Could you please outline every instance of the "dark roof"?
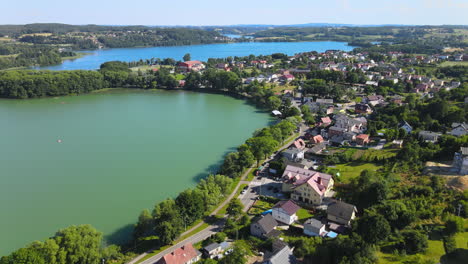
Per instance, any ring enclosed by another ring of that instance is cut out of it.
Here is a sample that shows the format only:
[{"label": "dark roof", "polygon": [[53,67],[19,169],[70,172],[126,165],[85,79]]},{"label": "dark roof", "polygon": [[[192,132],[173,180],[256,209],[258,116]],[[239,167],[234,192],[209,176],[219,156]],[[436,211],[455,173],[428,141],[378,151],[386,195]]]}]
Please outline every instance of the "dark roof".
[{"label": "dark roof", "polygon": [[216,243],[213,243],[203,248],[205,250],[208,252],[209,252],[216,249],[220,247],[220,244]]},{"label": "dark roof", "polygon": [[352,214],[357,211],[356,207],[354,205],[339,201],[335,201],[328,205],[327,212],[327,213],[344,219],[351,220]]},{"label": "dark roof", "polygon": [[318,153],[327,147],[326,146],[323,142],[317,144],[306,152],[313,153]]},{"label": "dark roof", "polygon": [[292,215],[296,213],[301,207],[299,206],[291,200],[286,200],[288,201],[281,201],[276,204],[275,205],[273,208],[282,208],[288,215]]},{"label": "dark roof", "polygon": [[257,224],[261,226],[263,230],[267,233],[271,232],[278,224],[278,222],[273,218],[271,214],[268,214],[264,216],[257,221]]},{"label": "dark roof", "polygon": [[323,224],[322,223],[322,222],[314,218],[311,218],[307,220],[304,224],[304,226],[307,225],[309,225],[317,229],[319,229],[325,225]]},{"label": "dark roof", "polygon": [[269,263],[274,264],[294,264],[298,262],[292,253],[292,251],[287,245],[280,250],[274,253],[274,255],[269,259]]},{"label": "dark roof", "polygon": [[279,230],[274,229],[272,230],[266,234],[265,233],[265,237],[270,238],[275,238],[281,235],[282,232]]}]

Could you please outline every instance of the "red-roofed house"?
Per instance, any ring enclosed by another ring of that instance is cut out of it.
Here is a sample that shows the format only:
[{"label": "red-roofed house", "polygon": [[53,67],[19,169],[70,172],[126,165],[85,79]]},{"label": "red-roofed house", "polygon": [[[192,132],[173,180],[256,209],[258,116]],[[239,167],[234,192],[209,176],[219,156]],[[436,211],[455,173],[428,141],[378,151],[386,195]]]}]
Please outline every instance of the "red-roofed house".
[{"label": "red-roofed house", "polygon": [[184,62],[180,62],[177,67],[180,71],[184,72],[197,71],[197,72],[202,70],[205,69],[205,65],[200,61],[186,61]]},{"label": "red-roofed house", "polygon": [[295,79],[295,77],[291,74],[285,74],[279,78],[281,78],[281,79],[287,82],[289,82]]},{"label": "red-roofed house", "polygon": [[311,141],[315,144],[321,143],[325,141],[324,140],[322,136],[321,135],[317,135],[317,136],[312,137]]},{"label": "red-roofed house", "polygon": [[306,145],[303,139],[297,139],[297,140],[293,142],[292,146],[298,149],[303,150],[306,146]]},{"label": "red-roofed house", "polygon": [[331,117],[326,116],[328,117],[322,117],[321,120],[321,126],[325,126],[325,127],[330,125],[332,122],[330,118]]},{"label": "red-roofed house", "polygon": [[275,220],[289,225],[298,220],[296,213],[301,207],[299,206],[291,200],[287,200],[289,201],[281,201],[274,205],[272,209],[272,215]]},{"label": "red-roofed house", "polygon": [[365,134],[361,134],[357,136],[356,137],[356,143],[359,145],[365,145],[369,143],[370,142],[369,135]]},{"label": "red-roofed house", "polygon": [[283,182],[282,187],[282,192],[291,192],[291,198],[295,200],[314,205],[320,205],[324,197],[328,195],[332,188],[334,183],[333,179],[331,175],[288,165],[285,170],[282,177]]},{"label": "red-roofed house", "polygon": [[165,255],[156,263],[159,264],[192,264],[200,260],[201,256],[201,253],[197,250],[195,249],[191,243],[189,243],[179,248],[178,248],[172,252]]}]

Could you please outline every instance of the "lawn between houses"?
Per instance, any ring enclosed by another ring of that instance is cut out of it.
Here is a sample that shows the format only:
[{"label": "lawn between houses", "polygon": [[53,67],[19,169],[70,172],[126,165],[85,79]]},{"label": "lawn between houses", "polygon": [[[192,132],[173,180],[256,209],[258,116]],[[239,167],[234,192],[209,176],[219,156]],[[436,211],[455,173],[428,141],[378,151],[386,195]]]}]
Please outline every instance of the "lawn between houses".
[{"label": "lawn between houses", "polygon": [[[445,254],[443,243],[441,239],[437,240],[428,240],[428,247],[425,253],[423,254],[410,255],[402,256],[394,254],[384,253],[380,251],[376,252],[379,259],[378,262],[380,264],[386,264],[401,263],[404,261],[408,261],[420,257],[416,255],[419,255],[423,259],[429,261],[434,261],[434,263],[439,263],[440,258]],[[455,235],[456,245],[457,243],[457,248],[468,249],[468,232],[463,232]],[[444,261],[443,264],[458,264],[457,262],[451,261]]]}]

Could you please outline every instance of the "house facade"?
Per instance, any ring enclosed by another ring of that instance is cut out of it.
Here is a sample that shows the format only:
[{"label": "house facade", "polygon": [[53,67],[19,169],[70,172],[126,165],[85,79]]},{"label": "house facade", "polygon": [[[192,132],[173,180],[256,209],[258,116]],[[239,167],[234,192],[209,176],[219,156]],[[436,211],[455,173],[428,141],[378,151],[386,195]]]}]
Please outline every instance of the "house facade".
[{"label": "house facade", "polygon": [[260,218],[253,221],[250,226],[250,231],[251,235],[260,238],[265,239],[271,237],[271,234],[275,231],[275,227],[279,224],[278,223],[273,217],[272,214],[267,214],[265,215]]},{"label": "house facade", "polygon": [[344,225],[349,226],[351,225],[351,221],[355,219],[357,211],[356,207],[354,205],[350,204],[340,201],[335,201],[328,205],[327,210],[327,219],[330,221]]},{"label": "house facade", "polygon": [[298,220],[296,213],[300,208],[298,205],[291,200],[286,200],[288,201],[281,201],[276,204],[275,205],[272,209],[272,215],[275,220],[282,223],[289,225],[293,223]]},{"label": "house facade", "polygon": [[197,71],[195,72],[201,71],[206,68],[202,61],[186,61],[184,62],[180,62],[177,66],[177,67],[180,71],[184,72]]},{"label": "house facade", "polygon": [[334,183],[333,179],[331,175],[304,169],[289,165],[288,165],[285,170],[282,177],[282,192],[291,193],[291,199],[313,205],[320,205],[325,197],[330,194],[332,188]]},{"label": "house facade", "polygon": [[304,234],[310,236],[319,236],[323,237],[326,235],[325,224],[318,220],[313,218],[311,218],[307,220],[306,221],[303,226],[304,226]]},{"label": "house facade", "polygon": [[450,134],[458,137],[463,136],[468,134],[468,124],[464,123],[452,123],[452,130],[448,133]]}]

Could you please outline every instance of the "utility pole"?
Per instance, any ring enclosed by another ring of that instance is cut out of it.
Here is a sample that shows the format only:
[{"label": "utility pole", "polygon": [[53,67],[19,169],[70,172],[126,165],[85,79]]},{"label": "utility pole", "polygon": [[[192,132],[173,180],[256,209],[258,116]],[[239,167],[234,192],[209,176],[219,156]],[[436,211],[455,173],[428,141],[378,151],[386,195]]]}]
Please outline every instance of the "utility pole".
[{"label": "utility pole", "polygon": [[457,216],[460,216],[460,213],[462,208],[462,204],[459,203],[458,205],[458,209],[457,207],[458,212]]}]

